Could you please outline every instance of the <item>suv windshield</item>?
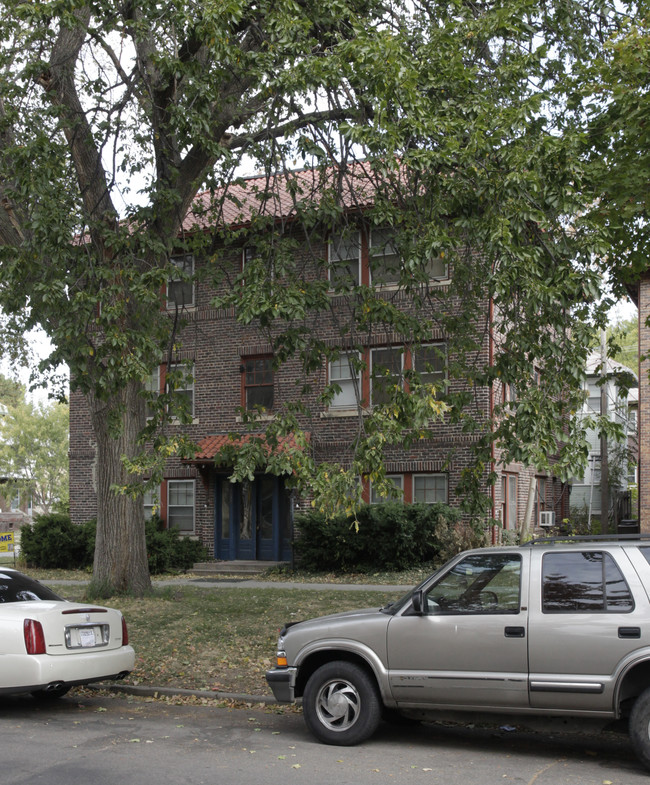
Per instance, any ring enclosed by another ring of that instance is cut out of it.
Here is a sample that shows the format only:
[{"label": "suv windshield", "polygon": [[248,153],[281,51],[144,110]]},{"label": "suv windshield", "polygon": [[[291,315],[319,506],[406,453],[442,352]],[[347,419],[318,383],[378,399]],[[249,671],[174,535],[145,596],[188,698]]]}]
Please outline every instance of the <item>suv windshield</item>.
[{"label": "suv windshield", "polygon": [[60,601],[63,599],[46,587],[37,581],[17,572],[5,571],[0,571],[0,603],[6,603],[45,600],[53,600]]}]

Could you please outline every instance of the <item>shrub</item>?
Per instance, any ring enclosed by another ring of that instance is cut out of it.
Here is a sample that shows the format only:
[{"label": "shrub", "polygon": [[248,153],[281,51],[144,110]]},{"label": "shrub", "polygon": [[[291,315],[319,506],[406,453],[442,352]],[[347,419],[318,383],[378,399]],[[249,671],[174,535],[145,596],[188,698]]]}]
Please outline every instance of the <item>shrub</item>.
[{"label": "shrub", "polygon": [[430,505],[388,502],[378,505],[366,505],[359,510],[357,517],[358,527],[352,517],[339,517],[328,520],[320,513],[310,513],[296,517],[296,528],[299,532],[295,545],[296,558],[300,566],[309,570],[321,571],[325,570],[340,571],[383,569],[399,571],[428,562],[441,563],[464,548],[479,544],[477,538],[460,523],[460,515],[457,510],[441,503]]},{"label": "shrub", "polygon": [[174,570],[185,571],[191,568],[195,562],[203,560],[207,557],[207,552],[204,546],[199,542],[185,537],[181,538],[177,529],[165,529],[162,521],[158,517],[154,516],[147,522],[145,531],[148,562],[150,574],[159,574]]},{"label": "shrub", "polygon": [[68,515],[56,513],[36,515],[31,525],[23,527],[21,531],[21,556],[27,565],[45,568],[82,569],[92,565],[95,535],[95,526],[93,521],[81,526],[72,523]]},{"label": "shrub", "polygon": [[[41,568],[82,569],[93,567],[96,530],[96,521],[92,520],[80,525],[73,524],[68,515],[56,514],[35,516],[32,525],[23,527],[21,534],[21,546],[22,558],[27,565]],[[160,519],[155,518],[146,523],[145,532],[150,574],[159,574],[170,570],[187,571],[195,562],[206,558],[207,552],[203,545],[197,541],[180,537],[177,529],[165,530]]]}]

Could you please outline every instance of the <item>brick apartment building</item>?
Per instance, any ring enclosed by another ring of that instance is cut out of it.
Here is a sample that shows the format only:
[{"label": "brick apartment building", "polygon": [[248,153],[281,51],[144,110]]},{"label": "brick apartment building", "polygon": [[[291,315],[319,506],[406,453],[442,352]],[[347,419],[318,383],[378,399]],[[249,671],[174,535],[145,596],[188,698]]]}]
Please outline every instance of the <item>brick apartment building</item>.
[{"label": "brick apartment building", "polygon": [[[365,407],[382,400],[382,386],[374,371],[380,368],[389,380],[402,380],[405,369],[415,368],[430,382],[443,382],[453,388],[467,383],[448,375],[447,335],[434,330],[418,349],[411,350],[398,335],[376,329],[367,336],[362,348],[341,332],[338,317],[349,305],[349,296],[333,292],[331,309],[312,326],[328,343],[341,349],[340,357],[311,374],[309,392],[303,391],[298,361],[291,359],[274,372],[272,347],[264,332],[255,324],[241,325],[232,309],[217,309],[211,304],[217,292],[207,275],[191,283],[170,281],[163,302],[172,310],[181,306],[187,318],[175,363],[190,363],[190,374],[183,390],[194,421],[184,428],[199,447],[194,460],[169,460],[159,492],[144,496],[145,511],[156,510],[168,525],[202,541],[216,559],[287,560],[291,555],[293,516],[297,507],[308,508],[308,500],[292,497],[285,488],[285,477],[259,472],[253,482],[231,484],[228,467],[214,462],[222,446],[232,443],[230,434],[240,434],[245,442],[247,429],[240,410],[262,405],[270,418],[285,402],[302,400],[310,411],[301,418],[315,461],[348,461],[358,425],[358,396]],[[347,222],[354,229],[344,237],[331,233],[294,252],[303,255],[304,276],[332,281],[344,274],[357,283],[380,286],[385,297],[409,314],[418,313],[412,297],[400,291],[390,272],[394,254],[388,229],[367,227],[361,210]],[[433,435],[407,448],[390,448],[385,454],[385,470],[407,501],[460,503],[455,493],[463,468],[471,463],[474,435],[463,433],[461,426],[443,420],[432,425]],[[70,498],[73,521],[82,522],[95,516],[94,468],[95,448],[84,396],[73,392],[70,404]],[[499,472],[499,480],[491,490],[494,516],[503,522],[504,531],[518,529],[524,516],[532,472],[520,464],[500,466],[497,453],[492,467],[485,467],[485,481],[491,468]],[[244,233],[251,216],[241,212],[257,210],[254,192],[265,187],[264,180],[252,178],[233,190],[237,198],[225,205],[222,221],[242,234],[241,246],[222,253],[222,264],[231,267],[230,280],[245,269],[255,251],[255,237]],[[554,512],[559,519],[569,513],[566,486],[550,475],[538,477],[533,526],[538,525],[542,511]],[[473,404],[487,418],[496,400],[504,398],[504,390],[498,385],[476,391]],[[443,259],[433,259],[428,266],[430,288],[444,290],[453,274]],[[273,208],[286,233],[291,230],[292,201],[282,190]],[[489,328],[477,353],[479,361],[487,365],[495,352]],[[196,275],[207,260],[184,255],[177,258],[178,265]],[[326,407],[318,399],[325,384],[336,380],[341,389]],[[164,389],[166,366],[162,363],[149,381],[148,390]],[[370,263],[373,248],[383,248],[381,264]],[[365,485],[364,497],[367,502],[379,501],[372,488]],[[188,232],[202,229],[196,215],[186,225]],[[481,318],[489,322],[492,307],[486,300]],[[426,303],[418,306],[426,317]],[[257,430],[264,429],[264,417]]]}]

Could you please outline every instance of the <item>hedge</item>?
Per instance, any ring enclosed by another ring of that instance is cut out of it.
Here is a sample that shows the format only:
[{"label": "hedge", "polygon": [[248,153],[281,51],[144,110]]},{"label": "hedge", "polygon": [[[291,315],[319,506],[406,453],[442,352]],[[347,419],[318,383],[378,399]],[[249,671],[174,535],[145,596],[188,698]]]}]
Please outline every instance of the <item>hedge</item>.
[{"label": "hedge", "polygon": [[[21,529],[21,558],[29,566],[44,568],[73,569],[90,569],[93,563],[96,528],[96,520],[81,525],[73,524],[69,516],[61,514],[36,515],[32,524]],[[154,518],[146,523],[145,534],[150,574],[158,574],[170,571],[185,571],[191,568],[195,562],[204,560],[207,556],[206,548],[199,542],[179,535],[177,529],[164,529],[161,519]]]},{"label": "hedge", "polygon": [[482,537],[475,535],[472,530],[461,523],[459,511],[441,503],[431,505],[388,502],[376,505],[366,505],[359,510],[356,517],[339,517],[329,520],[322,514],[314,512],[296,516],[295,526],[298,533],[294,546],[298,567],[313,571],[359,571],[382,570],[399,571],[427,563],[441,563],[465,548],[482,544]]}]

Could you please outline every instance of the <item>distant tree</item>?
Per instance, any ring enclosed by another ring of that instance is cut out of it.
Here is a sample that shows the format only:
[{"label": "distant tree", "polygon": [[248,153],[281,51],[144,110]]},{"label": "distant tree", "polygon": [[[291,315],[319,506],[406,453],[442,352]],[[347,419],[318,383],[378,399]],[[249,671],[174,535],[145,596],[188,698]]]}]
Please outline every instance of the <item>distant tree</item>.
[{"label": "distant tree", "polygon": [[638,318],[633,318],[621,321],[613,325],[608,335],[608,339],[611,349],[613,358],[627,367],[637,374],[639,369],[639,333]]},{"label": "distant tree", "polygon": [[30,493],[34,508],[47,514],[57,505],[66,504],[68,496],[68,448],[69,406],[59,403],[43,406],[23,402],[8,407],[8,411],[0,420],[0,474],[10,479],[6,487],[10,491]]},{"label": "distant tree", "polygon": [[0,374],[0,403],[6,406],[13,407],[25,402],[25,386],[17,381]]}]

